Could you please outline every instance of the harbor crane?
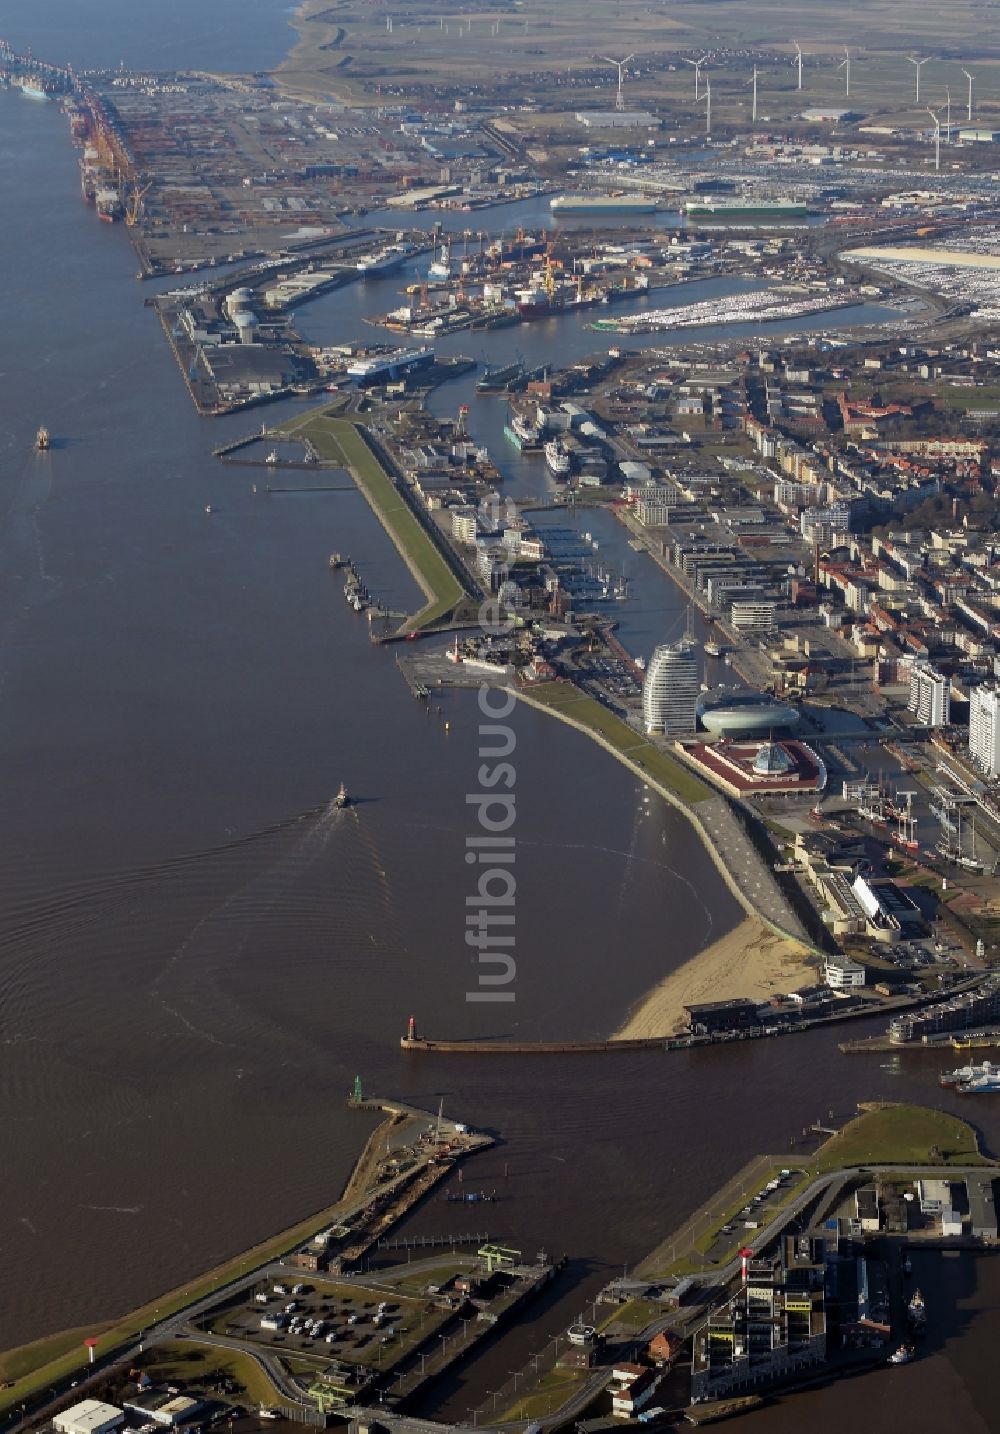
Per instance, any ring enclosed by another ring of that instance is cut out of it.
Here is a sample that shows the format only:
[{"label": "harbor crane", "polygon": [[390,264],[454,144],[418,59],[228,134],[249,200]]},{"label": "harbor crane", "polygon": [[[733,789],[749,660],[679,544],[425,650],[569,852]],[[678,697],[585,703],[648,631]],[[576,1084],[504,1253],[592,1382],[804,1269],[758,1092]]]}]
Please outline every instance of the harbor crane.
[{"label": "harbor crane", "polygon": [[142,201],[152,186],[152,181],[148,181],[143,185],[135,184],[132,189],[126,209],[126,224],[130,227],[134,227],[138,222],[142,209]]}]

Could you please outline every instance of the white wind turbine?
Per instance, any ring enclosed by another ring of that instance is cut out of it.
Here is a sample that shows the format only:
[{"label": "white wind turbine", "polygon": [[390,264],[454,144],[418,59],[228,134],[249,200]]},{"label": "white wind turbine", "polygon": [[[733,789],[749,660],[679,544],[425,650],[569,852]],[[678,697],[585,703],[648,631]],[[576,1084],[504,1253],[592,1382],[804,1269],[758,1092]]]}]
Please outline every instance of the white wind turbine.
[{"label": "white wind turbine", "polygon": [[968,82],[968,99],[967,120],[970,126],[972,122],[973,106],[973,84],[974,76],[964,68],[962,72]]},{"label": "white wind turbine", "polygon": [[695,79],[695,97],[696,101],[700,99],[700,76],[701,70],[709,57],[707,54],[703,54],[700,59],[696,60],[686,57],[682,57],[683,61],[694,67]]},{"label": "white wind turbine", "polygon": [[916,82],[915,91],[915,100],[919,105],[920,97],[920,82],[922,67],[933,57],[926,57],[922,59],[917,59],[913,57],[907,57],[909,62],[915,66],[915,78]]},{"label": "white wind turbine", "polygon": [[620,112],[624,110],[623,84],[624,80],[625,66],[635,57],[633,53],[621,60],[617,60],[606,56],[600,58],[605,62],[617,68],[618,72],[618,84],[616,102],[616,110]]},{"label": "white wind turbine", "polygon": [[803,50],[798,42],[793,42],[796,53],[796,59],[793,63],[797,64],[797,87],[798,91],[802,91],[803,67]]},{"label": "white wind turbine", "polygon": [[935,128],[934,132],[935,150],[935,170],[939,173],[940,167],[940,145],[941,127],[938,115],[928,107],[926,111],[934,122]]},{"label": "white wind turbine", "polygon": [[710,137],[711,133],[711,82],[707,79],[704,94],[700,97],[706,101],[706,136]]},{"label": "white wind turbine", "polygon": [[845,94],[849,96],[850,92],[851,58],[849,48],[844,46],[845,60],[841,62],[837,69],[845,69]]}]

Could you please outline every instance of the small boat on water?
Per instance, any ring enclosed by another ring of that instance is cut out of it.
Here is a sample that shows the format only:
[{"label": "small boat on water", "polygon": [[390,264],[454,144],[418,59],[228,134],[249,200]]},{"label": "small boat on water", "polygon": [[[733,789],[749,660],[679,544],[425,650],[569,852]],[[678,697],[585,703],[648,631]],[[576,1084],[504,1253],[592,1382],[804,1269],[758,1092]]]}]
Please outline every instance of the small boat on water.
[{"label": "small boat on water", "polygon": [[908,1363],[913,1359],[915,1351],[912,1345],[901,1344],[889,1357],[889,1364],[899,1365]]},{"label": "small boat on water", "polygon": [[912,1273],[912,1262],[908,1253],[904,1258],[902,1268],[904,1276],[909,1277]]},{"label": "small boat on water", "polygon": [[334,807],[339,810],[345,809],[351,805],[351,800],[345,785],[342,781],[334,800]]},{"label": "small boat on water", "polygon": [[277,465],[279,461],[279,455],[276,449],[272,449],[267,455],[265,461],[269,465]]},{"label": "small boat on water", "polygon": [[209,504],[206,504],[205,509],[205,514],[212,514],[214,511],[213,505]]},{"label": "small boat on water", "polygon": [[40,426],[37,430],[35,444],[37,450],[42,451],[48,450],[50,446],[50,437],[48,429],[44,426]]},{"label": "small boat on water", "polygon": [[922,1334],[926,1324],[926,1305],[921,1291],[916,1288],[907,1305],[907,1319],[914,1334]]}]

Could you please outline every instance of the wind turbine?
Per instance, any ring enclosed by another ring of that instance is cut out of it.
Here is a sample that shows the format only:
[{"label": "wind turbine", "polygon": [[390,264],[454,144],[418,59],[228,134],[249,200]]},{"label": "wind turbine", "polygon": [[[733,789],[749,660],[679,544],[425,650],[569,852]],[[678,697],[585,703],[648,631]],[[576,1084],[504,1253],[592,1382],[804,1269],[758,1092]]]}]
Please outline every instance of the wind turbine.
[{"label": "wind turbine", "polygon": [[801,47],[798,42],[793,42],[797,57],[795,62],[797,65],[797,90],[802,91],[802,70],[803,52]]},{"label": "wind turbine", "polygon": [[748,83],[752,85],[752,124],[756,124],[757,116],[758,84],[758,67],[754,64],[751,82]]},{"label": "wind turbine", "polygon": [[848,97],[850,94],[850,84],[851,58],[849,48],[844,46],[845,59],[837,68],[845,70],[845,92]]},{"label": "wind turbine", "polygon": [[916,101],[919,105],[920,95],[920,82],[921,72],[923,65],[929,62],[930,56],[923,59],[917,59],[913,57],[907,57],[909,62],[915,66],[916,75],[915,76],[916,81],[915,96]]},{"label": "wind turbine", "polygon": [[945,129],[946,143],[950,145],[951,141],[952,128],[951,123],[951,102],[950,87],[946,87],[946,125]]},{"label": "wind turbine", "polygon": [[617,67],[618,73],[618,85],[616,101],[616,110],[620,112],[624,110],[623,83],[625,67],[635,56],[631,54],[620,61],[606,56],[600,58],[611,65]]},{"label": "wind turbine", "polygon": [[933,120],[935,125],[934,137],[935,143],[935,170],[939,172],[940,166],[940,133],[941,129],[939,117],[933,110],[927,107],[927,112]]},{"label": "wind turbine", "polygon": [[711,88],[710,79],[706,83],[705,91],[701,98],[706,101],[706,136],[710,137],[711,133]]},{"label": "wind turbine", "polygon": [[700,99],[700,75],[702,67],[709,57],[708,54],[703,54],[700,59],[694,60],[687,57],[681,57],[685,63],[687,63],[694,68],[695,76],[695,97],[696,101]]},{"label": "wind turbine", "polygon": [[968,82],[968,104],[967,119],[970,126],[972,122],[973,86],[973,82],[974,76],[964,68],[962,71]]}]

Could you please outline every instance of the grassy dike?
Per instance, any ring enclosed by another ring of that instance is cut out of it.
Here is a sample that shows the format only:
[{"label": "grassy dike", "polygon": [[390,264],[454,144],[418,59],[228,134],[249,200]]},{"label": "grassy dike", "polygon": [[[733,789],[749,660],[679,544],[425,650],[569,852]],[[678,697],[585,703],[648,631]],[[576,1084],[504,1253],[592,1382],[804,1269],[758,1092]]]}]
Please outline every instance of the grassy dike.
[{"label": "grassy dike", "polygon": [[97,1338],[95,1357],[100,1362],[131,1346],[142,1332],[223,1288],[246,1274],[286,1254],[323,1227],[336,1221],[343,1213],[346,1204],[359,1196],[395,1117],[382,1121],[372,1132],[342,1194],[335,1203],[175,1289],[157,1297],[120,1319],[113,1322],[59,1332],[0,1354],[0,1381],[14,1381],[10,1389],[0,1390],[0,1420],[22,1404],[60,1382],[87,1374],[88,1357],[82,1341],[89,1335]]},{"label": "grassy dike", "polygon": [[637,774],[686,805],[696,805],[718,794],[677,759],[650,743],[595,699],[583,694],[569,682],[555,681],[537,685],[526,691],[518,688],[517,695],[529,704],[543,708],[594,737],[628,764],[641,769]]},{"label": "grassy dike", "polygon": [[337,464],[349,472],[393,542],[427,599],[425,606],[405,620],[401,632],[419,631],[433,626],[449,616],[469,595],[436,544],[367,443],[354,422],[334,416],[327,407],[284,424],[280,431],[308,439],[322,459]]}]

